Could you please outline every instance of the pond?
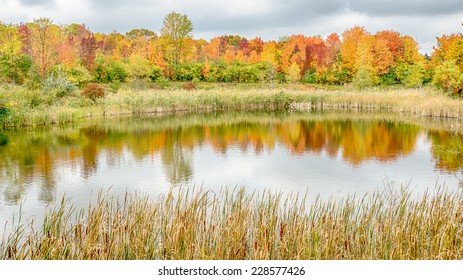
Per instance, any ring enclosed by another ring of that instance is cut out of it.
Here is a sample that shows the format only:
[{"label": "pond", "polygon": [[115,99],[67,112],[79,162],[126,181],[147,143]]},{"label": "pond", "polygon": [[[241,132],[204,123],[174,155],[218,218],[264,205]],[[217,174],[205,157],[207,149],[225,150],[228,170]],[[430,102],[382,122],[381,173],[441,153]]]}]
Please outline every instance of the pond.
[{"label": "pond", "polygon": [[231,188],[244,186],[248,190],[267,190],[283,192],[308,193],[310,200],[344,196],[355,193],[361,195],[381,190],[390,186],[397,188],[406,185],[417,193],[443,185],[453,191],[461,186],[463,136],[458,122],[438,119],[408,118],[393,114],[301,112],[225,112],[96,120],[65,127],[32,128],[0,132],[0,233],[7,222],[11,225],[13,214],[17,220],[20,207],[23,220],[42,219],[45,210],[60,201],[64,194],[79,208],[84,207],[102,191],[117,195],[136,191],[153,197],[166,192],[171,188],[190,188],[194,186],[215,191],[225,187]]}]

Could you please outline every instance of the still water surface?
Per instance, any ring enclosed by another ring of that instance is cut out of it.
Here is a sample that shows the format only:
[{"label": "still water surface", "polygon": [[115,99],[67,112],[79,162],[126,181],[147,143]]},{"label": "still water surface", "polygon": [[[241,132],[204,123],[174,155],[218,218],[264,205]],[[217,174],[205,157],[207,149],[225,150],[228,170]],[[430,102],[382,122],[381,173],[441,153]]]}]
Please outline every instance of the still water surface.
[{"label": "still water surface", "polygon": [[119,195],[135,191],[153,196],[164,193],[172,187],[189,187],[202,185],[205,189],[218,190],[223,187],[245,186],[248,191],[267,189],[284,192],[309,192],[309,199],[337,197],[355,193],[361,194],[370,193],[391,184],[397,187],[405,183],[417,193],[444,183],[449,189],[459,189],[462,169],[463,135],[452,129],[453,125],[441,121],[436,124],[426,120],[404,121],[396,116],[379,117],[355,113],[236,113],[231,112],[98,121],[66,127],[39,128],[0,132],[0,233],[7,220],[9,224],[22,206],[23,219],[41,219],[45,210],[66,195],[78,207],[86,207],[100,190],[109,190],[110,194]]}]

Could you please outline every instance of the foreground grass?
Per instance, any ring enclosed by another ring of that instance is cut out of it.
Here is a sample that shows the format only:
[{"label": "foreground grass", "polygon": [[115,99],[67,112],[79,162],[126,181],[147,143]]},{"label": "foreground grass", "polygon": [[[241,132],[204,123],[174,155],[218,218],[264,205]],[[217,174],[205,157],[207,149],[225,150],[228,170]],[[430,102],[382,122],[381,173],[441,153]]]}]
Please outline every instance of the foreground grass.
[{"label": "foreground grass", "polygon": [[346,88],[333,90],[286,86],[263,87],[259,88],[239,87],[216,87],[212,86],[194,91],[187,91],[178,89],[160,90],[147,90],[137,91],[128,89],[113,93],[108,93],[105,98],[100,99],[95,102],[82,98],[77,92],[68,96],[57,98],[46,94],[40,91],[32,91],[16,87],[8,88],[0,87],[1,106],[8,109],[8,115],[3,115],[0,119],[0,127],[12,127],[57,124],[77,121],[85,118],[115,115],[162,113],[163,112],[227,110],[272,110],[286,108],[305,110],[309,109],[348,110],[358,110],[362,111],[381,110],[394,111],[412,115],[463,119],[463,100],[450,98],[432,89],[375,89],[362,91]]},{"label": "foreground grass", "polygon": [[248,194],[243,190],[223,191],[217,194],[212,192],[180,190],[155,199],[126,195],[125,199],[119,200],[109,196],[100,196],[97,203],[82,211],[77,211],[64,199],[61,206],[49,213],[39,231],[27,230],[27,226],[20,226],[14,233],[3,240],[0,249],[0,258],[5,259],[463,259],[463,192],[449,193],[441,190],[432,195],[425,194],[420,199],[411,199],[408,191],[394,192],[388,191],[361,198],[354,196],[339,200],[326,202],[318,201],[308,207],[305,198],[292,195],[284,196],[267,192]]}]

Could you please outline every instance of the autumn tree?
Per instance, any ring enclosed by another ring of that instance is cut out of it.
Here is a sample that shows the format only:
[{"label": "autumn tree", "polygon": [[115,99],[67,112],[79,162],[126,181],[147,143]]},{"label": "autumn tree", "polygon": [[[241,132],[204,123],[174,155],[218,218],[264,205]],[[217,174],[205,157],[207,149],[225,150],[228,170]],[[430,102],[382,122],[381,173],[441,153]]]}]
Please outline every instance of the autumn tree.
[{"label": "autumn tree", "polygon": [[78,29],[77,33],[77,37],[79,41],[79,51],[82,63],[87,69],[92,70],[94,69],[94,62],[98,45],[97,39],[91,31],[87,29],[85,25],[81,25]]},{"label": "autumn tree", "polygon": [[30,24],[31,36],[31,56],[34,62],[38,67],[38,72],[40,77],[44,78],[50,68],[58,62],[57,46],[59,42],[60,38],[60,30],[58,26],[54,25],[52,20],[47,18],[40,18],[35,20]]},{"label": "autumn tree", "polygon": [[441,65],[446,61],[452,61],[459,67],[460,71],[463,71],[463,34],[459,33],[457,34],[445,35],[437,38],[437,45],[434,49],[432,56],[432,62],[434,65],[434,67]]},{"label": "autumn tree", "polygon": [[[362,63],[369,62],[366,56],[369,56],[369,41],[370,33],[368,33],[364,27],[359,26],[355,26],[355,27],[348,29],[342,33],[343,41],[341,49],[342,61],[342,66],[346,69],[352,77],[362,65]],[[363,57],[359,57],[359,54],[365,56]]]},{"label": "autumn tree", "polygon": [[297,63],[293,62],[288,68],[287,73],[287,77],[288,81],[293,82],[291,83],[299,82],[301,78],[301,71]]},{"label": "autumn tree", "polygon": [[181,60],[181,56],[185,43],[186,39],[192,38],[193,27],[192,23],[186,15],[179,14],[179,13],[172,12],[164,17],[163,22],[163,26],[161,30],[161,37],[166,43],[166,45],[169,50],[167,53],[169,58],[177,65]]},{"label": "autumn tree", "polygon": [[22,44],[21,37],[17,30],[16,26],[11,25],[7,25],[0,22],[0,81],[2,78],[8,82],[17,83],[21,83],[26,75],[31,65],[30,59],[25,55],[21,54]]},{"label": "autumn tree", "polygon": [[370,87],[379,83],[377,73],[378,73],[378,69],[374,67],[373,63],[374,61],[374,55],[371,50],[372,50],[372,38],[367,36],[357,47],[357,53],[356,64],[354,65],[355,73],[352,81],[355,87],[362,89]]},{"label": "autumn tree", "polygon": [[222,37],[217,37],[212,39],[211,40],[204,48],[206,57],[206,59],[208,59],[214,61],[216,61],[221,57],[222,53],[220,52],[221,38]]},{"label": "autumn tree", "polygon": [[375,38],[372,48],[373,57],[372,61],[372,65],[375,69],[378,75],[382,75],[388,73],[390,69],[395,67],[394,55],[389,48],[387,40]]},{"label": "autumn tree", "polygon": [[459,68],[453,60],[447,60],[443,64],[436,67],[434,77],[433,83],[437,86],[443,89],[448,92],[457,92],[462,90],[463,86],[463,75]]},{"label": "autumn tree", "polygon": [[[77,36],[77,29],[66,27],[61,27],[61,33],[60,39],[56,47],[56,51],[58,56],[57,62],[61,64],[66,68],[74,67],[79,61],[78,41]],[[72,27],[76,26],[73,23]]]},{"label": "autumn tree", "polygon": [[327,52],[327,47],[323,39],[319,37],[312,37],[307,43],[305,47],[305,55],[304,68],[305,70],[310,69],[317,69],[321,68],[324,64],[326,58]]},{"label": "autumn tree", "polygon": [[257,37],[249,41],[249,48],[252,54],[253,50],[257,55],[260,55],[261,54],[263,50],[264,44],[263,40],[259,37]]},{"label": "autumn tree", "polygon": [[424,58],[419,52],[419,45],[412,37],[408,36],[402,36],[403,46],[403,50],[402,55],[396,58],[395,75],[397,80],[398,80],[403,84],[408,87],[414,87],[421,86],[423,82],[425,74],[425,63]]},{"label": "autumn tree", "polygon": [[264,45],[263,50],[261,54],[261,61],[266,62],[272,65],[273,68],[276,69],[278,65],[278,54],[277,45],[275,41],[270,41]]},{"label": "autumn tree", "polygon": [[242,38],[240,42],[238,44],[238,50],[242,52],[245,55],[243,56],[249,57],[250,53],[251,55],[251,50],[249,45],[249,41],[245,38]]}]

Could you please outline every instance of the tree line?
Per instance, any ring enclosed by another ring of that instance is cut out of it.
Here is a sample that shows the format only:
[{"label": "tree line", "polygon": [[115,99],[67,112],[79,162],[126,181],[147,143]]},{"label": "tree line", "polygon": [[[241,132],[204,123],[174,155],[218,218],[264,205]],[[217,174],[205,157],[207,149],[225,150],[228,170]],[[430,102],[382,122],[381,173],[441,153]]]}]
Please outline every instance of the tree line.
[{"label": "tree line", "polygon": [[91,82],[104,83],[115,85],[130,81],[145,81],[159,83],[169,81],[194,81],[252,83],[266,82],[338,85],[350,83],[359,88],[365,88],[373,86],[402,84],[407,87],[419,87],[427,83],[432,83],[448,92],[461,93],[463,88],[463,35],[459,33],[439,36],[431,56],[419,54],[419,44],[410,36],[391,30],[385,30],[372,34],[361,26],[350,27],[340,35],[334,33],[326,37],[299,35],[284,36],[276,40],[264,41],[258,37],[250,39],[236,35],[225,35],[216,37],[208,41],[193,38],[193,25],[187,16],[173,12],[165,16],[160,34],[147,29],[134,29],[124,34],[113,32],[108,34],[91,32],[85,24],[58,25],[48,18],[40,18],[30,22],[15,24],[0,23],[0,83],[21,84],[33,88],[56,84],[72,87],[81,87]]}]

